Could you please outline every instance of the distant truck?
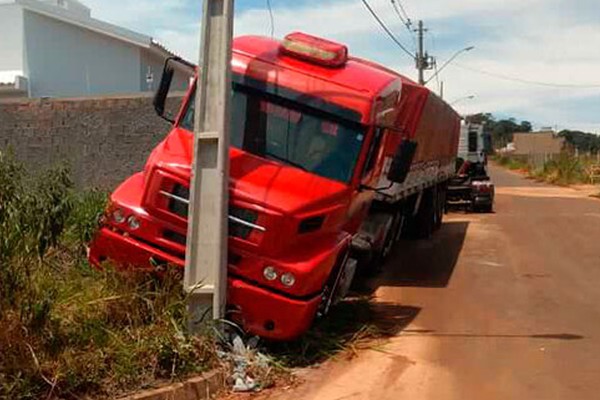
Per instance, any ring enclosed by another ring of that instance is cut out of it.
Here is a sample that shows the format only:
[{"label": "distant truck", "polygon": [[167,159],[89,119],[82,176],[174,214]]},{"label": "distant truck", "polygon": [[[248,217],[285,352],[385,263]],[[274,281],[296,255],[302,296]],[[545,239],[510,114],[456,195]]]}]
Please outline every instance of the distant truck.
[{"label": "distant truck", "polygon": [[480,161],[476,162],[464,161],[455,175],[449,182],[447,190],[447,206],[467,205],[471,211],[478,211],[492,213],[494,208],[495,187],[488,174],[485,164]]},{"label": "distant truck", "polygon": [[473,163],[479,162],[486,163],[487,161],[486,136],[484,133],[484,125],[463,121],[461,124],[461,128],[458,152],[458,160],[469,161]]},{"label": "distant truck", "polygon": [[480,124],[462,121],[456,168],[456,175],[449,182],[446,201],[448,207],[463,205],[467,205],[471,211],[493,212],[495,188],[487,172],[487,154],[491,148],[491,143],[487,143],[488,137],[484,132],[484,126]]},{"label": "distant truck", "polygon": [[[281,41],[255,36],[238,37],[233,43],[230,172],[228,299],[229,317],[253,334],[276,340],[291,340],[305,333],[316,316],[326,314],[332,305],[345,296],[355,275],[358,259],[372,261],[362,268],[384,261],[402,233],[425,239],[441,226],[448,180],[454,175],[460,127],[460,116],[434,93],[389,69],[369,61],[349,56],[347,46],[301,33],[293,33]],[[132,176],[113,192],[103,226],[91,244],[90,261],[97,265],[108,259],[119,265],[157,271],[184,266],[193,138],[195,82],[173,123],[173,129],[151,154],[143,171]],[[167,61],[154,105],[162,117],[177,57]]]}]

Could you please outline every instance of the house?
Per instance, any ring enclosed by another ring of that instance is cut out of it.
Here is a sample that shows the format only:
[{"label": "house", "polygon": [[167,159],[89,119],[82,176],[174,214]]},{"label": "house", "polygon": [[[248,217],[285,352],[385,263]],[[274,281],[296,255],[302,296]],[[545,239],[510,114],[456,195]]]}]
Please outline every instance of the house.
[{"label": "house", "polygon": [[[0,97],[76,97],[109,94],[134,93],[155,90],[159,82],[165,59],[174,55],[149,36],[138,33],[92,18],[90,8],[76,0],[0,0]],[[173,87],[184,91],[188,85],[191,71],[182,70],[176,74]]]},{"label": "house", "polygon": [[565,146],[565,139],[556,135],[553,131],[539,131],[541,132],[515,133],[513,136],[514,150],[513,155],[530,155],[535,154],[556,155],[561,153]]}]

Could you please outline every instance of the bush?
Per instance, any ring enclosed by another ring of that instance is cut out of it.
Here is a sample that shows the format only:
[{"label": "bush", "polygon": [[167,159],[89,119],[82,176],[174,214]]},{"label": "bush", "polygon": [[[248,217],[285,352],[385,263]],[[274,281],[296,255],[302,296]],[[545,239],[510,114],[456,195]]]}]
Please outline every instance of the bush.
[{"label": "bush", "polygon": [[0,398],[15,399],[109,397],[154,384],[158,380],[174,380],[212,367],[216,359],[213,340],[210,336],[190,337],[184,333],[185,301],[179,276],[156,277],[132,273],[118,272],[108,267],[101,271],[90,268],[85,257],[86,243],[92,238],[106,203],[107,195],[99,191],[75,192],[67,167],[55,168],[37,177],[32,177],[8,155],[0,152],[0,287]]},{"label": "bush", "polygon": [[550,183],[561,184],[566,185],[576,183],[586,183],[590,180],[586,175],[584,168],[584,163],[578,158],[566,153],[562,153],[559,157],[546,163],[543,169],[543,175],[546,181]]}]

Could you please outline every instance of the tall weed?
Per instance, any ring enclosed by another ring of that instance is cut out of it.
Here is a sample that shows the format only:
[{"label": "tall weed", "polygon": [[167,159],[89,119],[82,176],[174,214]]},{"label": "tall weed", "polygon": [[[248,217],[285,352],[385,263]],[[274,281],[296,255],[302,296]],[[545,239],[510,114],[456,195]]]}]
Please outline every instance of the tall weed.
[{"label": "tall weed", "polygon": [[79,398],[87,396],[111,398],[128,391],[153,385],[159,380],[177,380],[189,374],[212,367],[216,361],[214,341],[210,335],[191,337],[184,332],[185,300],[178,273],[160,278],[132,272],[118,272],[108,266],[102,270],[91,269],[85,258],[86,245],[93,236],[106,204],[107,195],[101,191],[75,192],[67,167],[58,167],[35,177],[30,176],[9,154],[0,153],[0,399]]}]

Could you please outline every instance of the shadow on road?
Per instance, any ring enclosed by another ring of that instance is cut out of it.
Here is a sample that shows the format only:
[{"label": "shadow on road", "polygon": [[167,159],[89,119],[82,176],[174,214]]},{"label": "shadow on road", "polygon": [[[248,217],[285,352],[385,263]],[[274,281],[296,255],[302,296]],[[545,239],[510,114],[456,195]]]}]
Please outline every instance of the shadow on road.
[{"label": "shadow on road", "polygon": [[318,319],[308,333],[297,341],[286,343],[267,343],[265,347],[266,352],[287,367],[305,367],[321,363],[334,355],[344,351],[354,351],[363,348],[369,348],[373,343],[373,339],[381,339],[397,335],[413,321],[420,312],[421,308],[382,302],[372,302],[369,297],[358,297],[346,300],[331,309],[330,314],[322,319]]},{"label": "shadow on road", "polygon": [[566,341],[579,340],[586,338],[582,335],[567,333],[543,334],[488,334],[466,333],[441,333],[434,330],[424,330],[418,329],[410,330],[411,329],[402,331],[403,335],[410,336],[446,337],[467,338],[485,338],[518,339],[532,339],[555,340],[562,340]]},{"label": "shadow on road", "polygon": [[365,287],[359,288],[359,292],[370,294],[376,291],[380,286],[401,287],[414,287],[443,288],[448,286],[464,243],[469,223],[465,221],[451,221],[443,224],[442,228],[430,240],[414,241],[400,241],[384,268],[382,273],[367,283]]},{"label": "shadow on road", "polygon": [[266,352],[288,367],[305,367],[322,362],[338,352],[348,349],[354,350],[363,347],[369,347],[374,339],[396,336],[408,326],[417,316],[421,308],[393,303],[372,301],[371,295],[381,286],[442,288],[447,286],[451,278],[464,242],[469,222],[447,222],[430,240],[400,242],[386,265],[382,274],[366,283],[366,287],[355,288],[356,297],[347,300],[333,308],[327,317],[317,320],[309,332],[298,341],[290,343],[270,343],[266,345]]}]

